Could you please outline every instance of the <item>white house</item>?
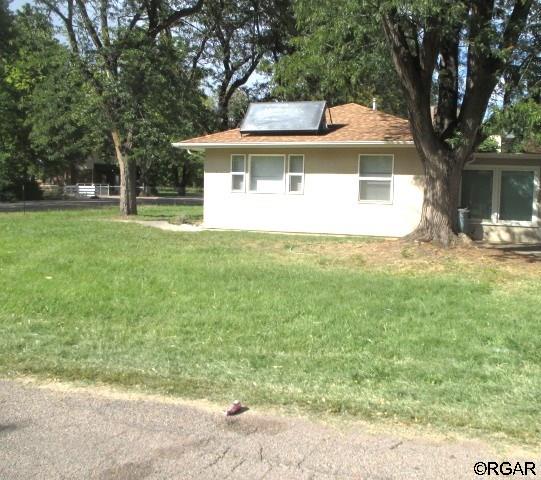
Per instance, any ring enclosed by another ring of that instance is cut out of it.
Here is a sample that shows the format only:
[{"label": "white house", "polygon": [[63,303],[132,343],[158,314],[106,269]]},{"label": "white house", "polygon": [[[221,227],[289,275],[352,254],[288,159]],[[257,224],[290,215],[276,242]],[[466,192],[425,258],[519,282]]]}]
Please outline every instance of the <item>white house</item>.
[{"label": "white house", "polygon": [[[353,103],[326,109],[324,102],[252,103],[240,128],[203,136],[175,143],[175,147],[206,152],[204,172],[204,226],[209,228],[385,236],[402,237],[418,225],[423,198],[423,171],[407,120]],[[521,242],[541,241],[541,226],[538,219],[541,154],[476,154],[463,173],[461,206],[470,208],[473,237],[490,241]]]}]

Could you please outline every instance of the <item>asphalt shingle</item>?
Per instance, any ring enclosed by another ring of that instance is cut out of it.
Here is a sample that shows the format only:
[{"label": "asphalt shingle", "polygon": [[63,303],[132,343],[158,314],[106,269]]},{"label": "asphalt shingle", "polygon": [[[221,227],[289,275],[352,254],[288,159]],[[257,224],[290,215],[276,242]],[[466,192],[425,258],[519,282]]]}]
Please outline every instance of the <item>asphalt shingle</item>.
[{"label": "asphalt shingle", "polygon": [[299,142],[313,143],[371,141],[378,142],[382,141],[411,142],[413,139],[408,120],[353,103],[349,103],[327,109],[327,118],[330,128],[325,132],[318,134],[287,135],[279,134],[257,135],[253,134],[241,134],[238,128],[202,136],[182,141],[178,144],[188,143],[192,144],[196,143],[237,144]]}]

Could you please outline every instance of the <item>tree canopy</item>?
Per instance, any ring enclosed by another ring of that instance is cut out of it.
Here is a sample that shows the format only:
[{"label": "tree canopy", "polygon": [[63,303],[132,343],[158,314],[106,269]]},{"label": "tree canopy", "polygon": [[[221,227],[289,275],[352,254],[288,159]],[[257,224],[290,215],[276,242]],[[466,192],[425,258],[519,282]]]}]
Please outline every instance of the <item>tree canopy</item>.
[{"label": "tree canopy", "polygon": [[0,190],[19,197],[21,186],[38,178],[73,179],[78,166],[90,157],[112,159],[120,168],[122,214],[136,213],[136,182],[152,191],[159,182],[168,182],[181,192],[199,169],[200,159],[171,149],[172,141],[237,125],[251,99],[326,99],[330,105],[355,101],[369,106],[375,97],[379,109],[408,117],[425,173],[425,205],[416,238],[449,243],[454,239],[460,175],[465,162],[488,135],[502,134],[506,148],[512,151],[538,151],[541,90],[541,5],[539,0],[382,1],[368,0],[166,0],[136,1],[110,0],[38,0],[13,15],[6,0],[0,0],[0,143]]},{"label": "tree canopy", "polygon": [[494,113],[493,128],[502,127],[507,118],[528,113],[530,120],[522,122],[525,132],[535,130],[536,118],[533,103],[522,101],[524,91],[529,91],[527,97],[532,99],[539,84],[539,18],[540,2],[535,0],[404,1],[298,0],[295,4],[300,33],[294,42],[295,52],[276,65],[276,93],[284,96],[311,98],[318,95],[328,96],[332,103],[355,100],[368,104],[371,96],[379,97],[384,108],[392,112],[407,113],[417,149],[425,170],[425,193],[421,222],[411,238],[433,241],[447,245],[455,240],[456,222],[461,172],[466,162],[486,135],[485,121],[490,117],[489,107],[496,94],[503,92],[503,106],[493,102],[494,111],[504,108],[502,113]]},{"label": "tree canopy", "polygon": [[296,0],[295,5],[295,15],[298,20],[298,31],[291,41],[291,54],[282,57],[275,67],[273,80],[274,88],[273,92],[277,97],[292,100],[314,100],[325,99],[332,105],[353,102],[371,106],[374,97],[380,108],[391,113],[406,115],[406,107],[398,79],[393,68],[391,55],[386,43],[381,25],[373,20],[373,9],[365,9],[355,0]]}]

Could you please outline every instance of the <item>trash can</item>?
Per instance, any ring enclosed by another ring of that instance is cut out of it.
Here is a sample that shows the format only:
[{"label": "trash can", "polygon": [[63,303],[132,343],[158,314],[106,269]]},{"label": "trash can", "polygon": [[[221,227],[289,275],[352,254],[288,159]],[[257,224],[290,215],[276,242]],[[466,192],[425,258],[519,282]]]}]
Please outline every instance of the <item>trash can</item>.
[{"label": "trash can", "polygon": [[469,213],[470,213],[468,208],[459,208],[458,211],[458,230],[460,233],[469,234],[470,227],[469,218]]}]

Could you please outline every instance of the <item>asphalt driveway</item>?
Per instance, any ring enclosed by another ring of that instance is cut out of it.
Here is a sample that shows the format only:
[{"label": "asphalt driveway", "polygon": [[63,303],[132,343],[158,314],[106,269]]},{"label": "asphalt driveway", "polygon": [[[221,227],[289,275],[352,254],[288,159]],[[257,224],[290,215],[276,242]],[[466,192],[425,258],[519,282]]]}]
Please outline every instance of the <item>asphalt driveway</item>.
[{"label": "asphalt driveway", "polygon": [[205,404],[201,407],[171,400],[90,389],[76,389],[48,385],[42,386],[14,381],[0,381],[0,478],[5,479],[189,479],[332,479],[336,478],[371,479],[446,479],[477,478],[472,469],[476,462],[506,458],[501,451],[498,455],[486,444],[479,442],[369,432],[366,426],[338,427],[301,419],[267,414],[253,410],[236,417],[226,418],[218,408]]}]

